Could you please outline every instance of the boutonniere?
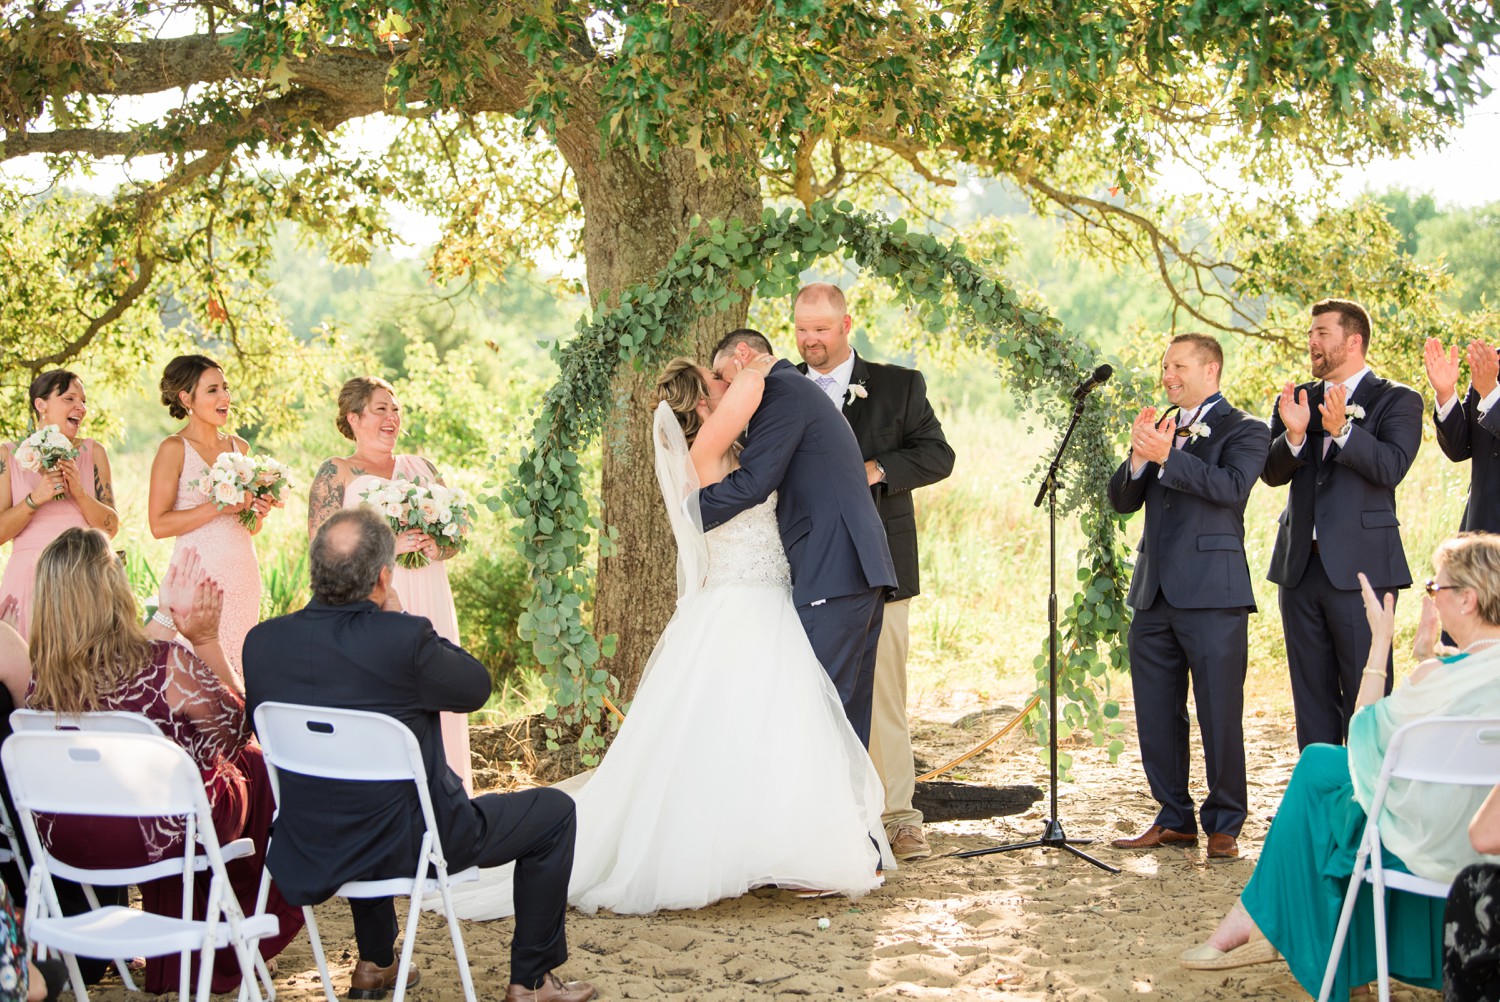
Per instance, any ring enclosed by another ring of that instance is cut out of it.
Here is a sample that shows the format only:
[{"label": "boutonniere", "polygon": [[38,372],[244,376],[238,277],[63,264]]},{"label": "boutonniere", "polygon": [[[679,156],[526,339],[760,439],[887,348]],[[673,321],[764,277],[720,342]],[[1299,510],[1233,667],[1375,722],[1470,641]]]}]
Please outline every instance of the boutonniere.
[{"label": "boutonniere", "polygon": [[1211,436],[1211,429],[1204,421],[1196,421],[1189,425],[1187,429],[1189,436],[1189,445],[1201,438],[1207,438]]},{"label": "boutonniere", "polygon": [[1352,420],[1358,420],[1363,419],[1366,415],[1365,409],[1361,406],[1357,404],[1345,404],[1346,415]]},{"label": "boutonniere", "polygon": [[847,388],[848,397],[846,402],[851,404],[856,399],[864,399],[868,397],[868,392],[863,383],[851,383]]}]

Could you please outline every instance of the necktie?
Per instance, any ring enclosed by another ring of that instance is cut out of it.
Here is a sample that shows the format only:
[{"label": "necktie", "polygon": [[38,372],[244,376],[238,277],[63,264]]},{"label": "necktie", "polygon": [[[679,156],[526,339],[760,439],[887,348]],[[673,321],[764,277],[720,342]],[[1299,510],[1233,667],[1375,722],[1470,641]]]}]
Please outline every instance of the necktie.
[{"label": "necktie", "polygon": [[1173,449],[1181,449],[1188,443],[1191,433],[1190,428],[1204,407],[1196,408],[1185,420],[1179,420],[1173,445]]},{"label": "necktie", "polygon": [[835,381],[833,377],[824,375],[826,376],[820,376],[815,379],[815,382],[826,394]]}]

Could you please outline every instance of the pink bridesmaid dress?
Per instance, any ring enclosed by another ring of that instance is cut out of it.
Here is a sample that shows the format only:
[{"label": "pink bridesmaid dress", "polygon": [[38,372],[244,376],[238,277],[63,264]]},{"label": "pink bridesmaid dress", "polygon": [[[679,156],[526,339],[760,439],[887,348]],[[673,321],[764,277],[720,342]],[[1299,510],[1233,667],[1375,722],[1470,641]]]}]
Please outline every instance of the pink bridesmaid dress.
[{"label": "pink bridesmaid dress", "polygon": [[[0,580],[0,601],[9,596],[17,597],[19,604],[19,633],[28,640],[36,563],[43,549],[66,529],[74,527],[86,528],[88,524],[77,502],[70,498],[44,503],[32,516],[26,526],[12,541],[12,551]],[[23,498],[34,490],[42,476],[10,463],[11,506],[23,504]],[[76,443],[80,453],[75,461],[78,470],[80,482],[92,489],[93,480],[92,439],[81,439]]]},{"label": "pink bridesmaid dress", "polygon": [[[445,564],[441,561],[434,561],[424,567],[412,570],[397,565],[393,573],[393,583],[405,611],[428,618],[437,634],[456,645],[460,644],[458,624]],[[466,791],[472,796],[472,770],[467,714],[443,712],[441,718],[445,756],[450,767],[462,780]],[[393,479],[426,485],[432,478],[427,464],[413,455],[396,455]],[[373,487],[386,485],[393,480],[363,473],[349,482],[345,490],[344,507],[358,507],[362,502],[362,495]]]},{"label": "pink bridesmaid dress", "polygon": [[[239,520],[238,515],[221,513],[201,526],[176,538],[174,554],[186,547],[195,547],[206,574],[222,588],[224,597],[218,640],[237,677],[243,682],[241,657],[245,635],[259,622],[262,582],[251,534]],[[209,500],[208,486],[210,466],[186,439],[182,439],[184,454],[174,511],[193,508]],[[180,636],[177,640],[191,650],[191,644]]]}]

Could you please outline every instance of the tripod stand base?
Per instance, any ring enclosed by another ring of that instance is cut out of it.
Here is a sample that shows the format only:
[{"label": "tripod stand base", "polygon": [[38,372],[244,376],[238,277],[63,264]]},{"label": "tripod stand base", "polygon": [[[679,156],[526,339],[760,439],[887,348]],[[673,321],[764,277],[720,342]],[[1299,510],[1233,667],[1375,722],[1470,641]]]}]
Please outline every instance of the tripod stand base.
[{"label": "tripod stand base", "polygon": [[954,854],[957,858],[966,858],[1004,852],[1035,848],[1044,848],[1061,849],[1103,870],[1117,874],[1121,872],[1118,868],[1109,865],[1075,848],[1076,845],[1092,844],[1093,839],[1067,839],[1059,820],[1047,819],[1043,835],[1038,838],[1022,842],[971,850]]}]

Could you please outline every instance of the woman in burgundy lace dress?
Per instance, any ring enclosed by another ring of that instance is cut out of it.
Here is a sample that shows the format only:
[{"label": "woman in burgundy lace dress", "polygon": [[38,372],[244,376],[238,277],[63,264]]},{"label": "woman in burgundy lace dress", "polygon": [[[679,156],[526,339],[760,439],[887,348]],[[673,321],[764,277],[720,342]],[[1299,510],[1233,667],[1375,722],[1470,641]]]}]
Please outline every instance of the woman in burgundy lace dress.
[{"label": "woman in burgundy lace dress", "polygon": [[[68,713],[118,709],[146,715],[189,754],[201,769],[220,843],[247,836],[255,842],[255,854],[227,863],[228,874],[243,912],[253,911],[275,803],[261,752],[253,740],[236,678],[217,640],[221,592],[202,576],[192,554],[177,562],[162,589],[163,602],[197,653],[167,639],[155,639],[143,628],[126,577],[101,532],[71,527],[47,546],[38,559],[30,649],[33,677],[27,703],[33,708]],[[76,865],[125,866],[156,861],[180,846],[183,830],[169,820],[61,816],[37,827],[58,858]],[[260,942],[261,955],[273,958],[302,927],[301,910],[287,905],[273,887],[268,910],[280,917],[280,934]],[[181,880],[172,877],[141,886],[142,905],[148,912],[180,915]],[[145,991],[158,994],[173,990],[176,983],[176,957],[148,958]],[[215,956],[212,992],[235,991],[241,979],[233,949],[223,948]],[[199,917],[205,904],[208,880],[194,881]],[[152,626],[160,637],[171,633],[162,626]]]}]

